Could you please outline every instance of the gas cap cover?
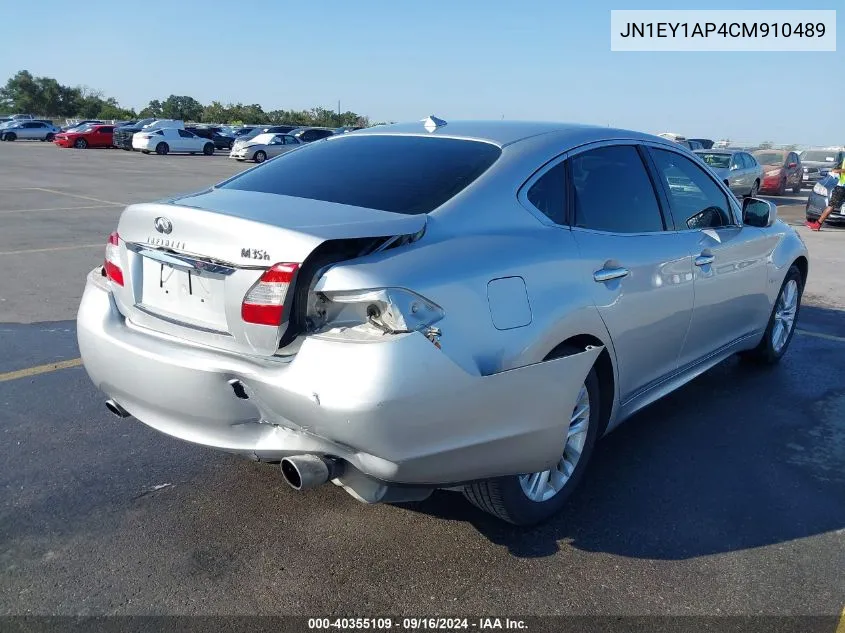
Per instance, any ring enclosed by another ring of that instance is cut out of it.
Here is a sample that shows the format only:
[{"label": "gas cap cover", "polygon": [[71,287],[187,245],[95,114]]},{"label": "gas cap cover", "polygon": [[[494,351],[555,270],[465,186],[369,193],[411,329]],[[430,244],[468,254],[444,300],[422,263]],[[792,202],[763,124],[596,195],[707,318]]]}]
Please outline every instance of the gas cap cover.
[{"label": "gas cap cover", "polygon": [[499,330],[506,330],[528,326],[532,320],[532,314],[526,286],[523,278],[519,276],[513,276],[494,279],[488,282],[487,288],[489,309],[494,326]]}]

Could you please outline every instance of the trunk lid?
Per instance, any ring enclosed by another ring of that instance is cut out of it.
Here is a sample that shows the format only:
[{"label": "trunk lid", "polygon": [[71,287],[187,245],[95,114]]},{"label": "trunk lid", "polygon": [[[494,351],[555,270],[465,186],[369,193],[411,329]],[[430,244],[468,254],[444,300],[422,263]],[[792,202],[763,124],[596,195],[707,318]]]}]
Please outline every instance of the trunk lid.
[{"label": "trunk lid", "polygon": [[124,276],[124,287],[114,286],[115,300],[121,312],[135,325],[197,343],[240,353],[271,355],[275,353],[290,316],[287,308],[280,327],[245,323],[240,314],[244,297],[267,269],[279,262],[303,263],[324,241],[351,238],[374,238],[417,233],[425,227],[425,215],[405,215],[314,200],[248,191],[213,189],[201,193],[160,202],[131,205],[123,212],[118,227],[120,238],[120,261]]}]

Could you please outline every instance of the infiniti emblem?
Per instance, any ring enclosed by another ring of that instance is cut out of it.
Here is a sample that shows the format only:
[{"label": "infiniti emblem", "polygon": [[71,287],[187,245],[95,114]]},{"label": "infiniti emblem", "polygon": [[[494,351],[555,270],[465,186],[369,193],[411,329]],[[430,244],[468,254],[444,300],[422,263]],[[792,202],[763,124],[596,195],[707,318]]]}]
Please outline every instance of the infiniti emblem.
[{"label": "infiniti emblem", "polygon": [[172,223],[168,218],[164,217],[157,217],[154,221],[155,228],[159,233],[168,234],[172,233]]}]

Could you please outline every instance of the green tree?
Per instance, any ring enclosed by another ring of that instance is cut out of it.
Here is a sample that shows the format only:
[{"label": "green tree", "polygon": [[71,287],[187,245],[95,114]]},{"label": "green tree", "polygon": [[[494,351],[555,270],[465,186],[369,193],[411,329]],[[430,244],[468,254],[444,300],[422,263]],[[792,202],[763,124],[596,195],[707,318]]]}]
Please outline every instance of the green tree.
[{"label": "green tree", "polygon": [[195,99],[189,96],[184,96],[170,95],[161,105],[161,113],[164,118],[188,121],[200,121],[204,109],[202,104]]},{"label": "green tree", "polygon": [[156,100],[151,100],[148,105],[139,112],[139,117],[144,118],[162,118],[162,105],[160,101]]},{"label": "green tree", "polygon": [[39,100],[38,87],[32,74],[26,70],[21,70],[8,80],[5,86],[0,91],[0,97],[7,104],[9,109],[17,112],[26,113],[36,112],[40,105]]}]

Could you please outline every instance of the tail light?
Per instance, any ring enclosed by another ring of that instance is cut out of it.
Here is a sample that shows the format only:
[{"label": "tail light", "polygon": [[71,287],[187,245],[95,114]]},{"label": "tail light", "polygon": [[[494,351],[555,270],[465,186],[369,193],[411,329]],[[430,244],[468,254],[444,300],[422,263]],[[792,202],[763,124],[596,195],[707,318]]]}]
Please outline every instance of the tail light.
[{"label": "tail light", "polygon": [[104,267],[108,278],[115,283],[121,286],[125,285],[124,284],[123,272],[120,266],[119,235],[117,232],[113,232],[109,235],[105,253]]},{"label": "tail light", "polygon": [[385,334],[397,334],[418,331],[426,333],[432,329],[433,324],[444,318],[445,312],[439,305],[412,291],[402,288],[381,288],[361,291],[325,292],[316,293],[315,300],[310,302],[307,318],[313,330],[332,328],[354,330],[360,327],[372,328]]},{"label": "tail light", "polygon": [[243,300],[241,314],[245,322],[255,324],[277,326],[282,323],[284,305],[287,294],[300,265],[296,263],[277,263],[266,271],[249,291]]}]

